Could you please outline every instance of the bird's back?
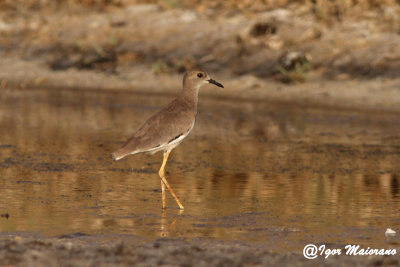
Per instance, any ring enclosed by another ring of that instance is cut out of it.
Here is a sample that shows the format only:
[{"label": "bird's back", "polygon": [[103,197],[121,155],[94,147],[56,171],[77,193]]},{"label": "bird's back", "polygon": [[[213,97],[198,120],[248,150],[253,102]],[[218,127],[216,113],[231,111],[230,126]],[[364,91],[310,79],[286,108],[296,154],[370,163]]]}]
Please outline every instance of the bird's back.
[{"label": "bird's back", "polygon": [[179,97],[168,104],[166,107],[155,114],[146,121],[138,131],[125,142],[120,149],[111,154],[116,161],[130,154],[134,154],[142,152],[151,152],[163,150],[172,142],[176,139],[183,136],[184,137],[190,132],[193,127],[196,113],[196,105],[182,97]]}]

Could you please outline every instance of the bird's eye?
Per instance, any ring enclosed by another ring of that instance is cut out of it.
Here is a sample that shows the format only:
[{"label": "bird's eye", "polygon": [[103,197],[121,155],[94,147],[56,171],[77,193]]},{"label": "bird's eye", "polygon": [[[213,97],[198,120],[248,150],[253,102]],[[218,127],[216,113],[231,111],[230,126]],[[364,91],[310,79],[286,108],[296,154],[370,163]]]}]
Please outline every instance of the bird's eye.
[{"label": "bird's eye", "polygon": [[202,79],[203,75],[202,73],[198,73],[197,75],[200,79],[201,77]]}]

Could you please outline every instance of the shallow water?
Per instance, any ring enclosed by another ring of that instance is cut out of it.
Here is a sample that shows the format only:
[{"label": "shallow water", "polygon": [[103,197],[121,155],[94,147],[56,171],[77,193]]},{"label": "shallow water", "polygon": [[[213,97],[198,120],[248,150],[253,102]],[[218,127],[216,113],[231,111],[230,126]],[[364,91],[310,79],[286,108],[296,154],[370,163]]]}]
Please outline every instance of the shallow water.
[{"label": "shallow water", "polygon": [[281,251],[300,251],[307,243],[344,245],[350,243],[374,247],[388,247],[396,245],[386,240],[384,234],[387,227],[396,228],[400,221],[400,114],[346,110],[325,109],[260,101],[244,101],[200,97],[199,112],[194,130],[184,142],[172,152],[167,167],[167,179],[185,207],[181,213],[171,195],[167,192],[167,210],[162,213],[160,182],[157,173],[162,161],[162,154],[131,156],[115,163],[108,155],[116,149],[152,114],[167,104],[174,97],[123,92],[97,92],[81,90],[3,89],[0,98],[0,215],[0,228],[3,233],[20,231],[37,233],[48,236],[115,234],[126,234],[149,240],[165,237],[186,239],[205,238],[230,241],[259,242],[272,250]]}]

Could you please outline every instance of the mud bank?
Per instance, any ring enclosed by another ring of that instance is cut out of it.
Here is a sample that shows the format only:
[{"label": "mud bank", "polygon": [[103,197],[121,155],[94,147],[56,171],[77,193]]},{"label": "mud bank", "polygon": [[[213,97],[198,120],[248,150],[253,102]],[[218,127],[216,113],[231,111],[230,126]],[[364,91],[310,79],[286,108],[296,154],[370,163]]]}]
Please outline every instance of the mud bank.
[{"label": "mud bank", "polygon": [[87,236],[79,234],[54,238],[22,237],[17,234],[7,238],[3,235],[0,239],[0,266],[114,266],[251,266],[330,266],[334,265],[363,266],[397,266],[400,260],[400,256],[330,256],[326,259],[322,257],[312,260],[305,259],[302,255],[291,253],[275,253],[271,252],[261,244],[248,244],[232,242],[197,240],[186,241],[177,239],[160,239],[154,242],[135,242],[136,236]]}]

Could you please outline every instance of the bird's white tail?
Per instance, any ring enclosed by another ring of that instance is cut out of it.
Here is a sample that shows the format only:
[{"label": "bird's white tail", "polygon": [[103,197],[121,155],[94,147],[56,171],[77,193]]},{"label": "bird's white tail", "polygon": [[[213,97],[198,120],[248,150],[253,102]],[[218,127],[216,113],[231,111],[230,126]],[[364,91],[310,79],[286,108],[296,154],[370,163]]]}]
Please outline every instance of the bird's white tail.
[{"label": "bird's white tail", "polygon": [[119,160],[123,158],[127,155],[127,153],[123,151],[120,150],[122,149],[120,149],[116,151],[111,154],[111,156],[115,161]]}]

